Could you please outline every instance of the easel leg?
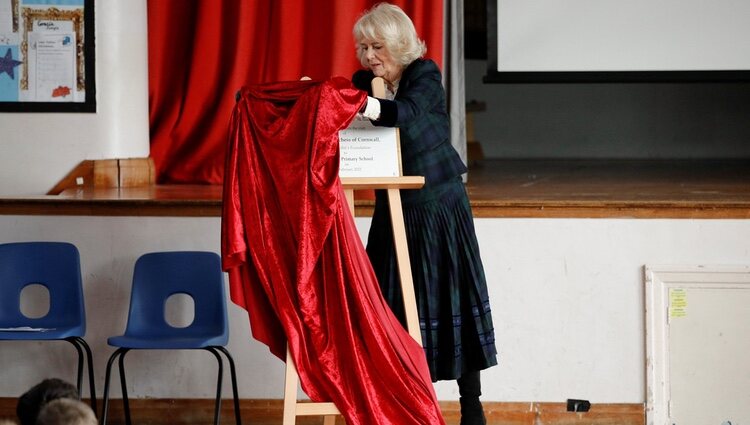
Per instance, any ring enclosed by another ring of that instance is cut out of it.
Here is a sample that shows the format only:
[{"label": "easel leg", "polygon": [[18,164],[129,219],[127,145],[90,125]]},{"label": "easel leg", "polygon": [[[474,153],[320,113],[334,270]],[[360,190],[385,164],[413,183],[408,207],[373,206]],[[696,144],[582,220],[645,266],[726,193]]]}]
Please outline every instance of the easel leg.
[{"label": "easel leg", "polygon": [[287,347],[286,366],[285,378],[284,401],[283,418],[282,425],[294,425],[296,421],[297,388],[299,379],[296,367],[289,350]]},{"label": "easel leg", "polygon": [[[416,299],[413,284],[403,214],[399,189],[388,189],[388,195],[396,255],[402,289],[409,334],[421,345],[421,335],[416,304]],[[338,411],[332,403],[304,403],[298,412],[297,405],[297,391],[299,383],[299,376],[290,352],[287,346],[283,416],[282,425],[295,425],[297,415],[307,415],[324,416],[323,425],[335,425]],[[350,211],[354,214],[353,190],[347,188],[345,195]]]},{"label": "easel leg", "polygon": [[348,206],[353,217],[355,215],[354,200],[354,190],[352,189],[345,189],[344,191]]},{"label": "easel leg", "polygon": [[403,213],[399,189],[388,189],[388,196],[396,256],[398,266],[406,316],[407,328],[411,336],[421,345],[421,334],[416,306],[416,299],[413,284]]}]

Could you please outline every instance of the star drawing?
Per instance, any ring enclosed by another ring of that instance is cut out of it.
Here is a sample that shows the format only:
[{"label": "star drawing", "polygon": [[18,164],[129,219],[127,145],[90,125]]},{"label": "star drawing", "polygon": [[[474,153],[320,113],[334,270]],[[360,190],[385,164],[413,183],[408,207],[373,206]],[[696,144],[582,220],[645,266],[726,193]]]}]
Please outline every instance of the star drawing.
[{"label": "star drawing", "polygon": [[9,47],[6,52],[4,57],[0,57],[0,75],[3,73],[7,73],[11,79],[15,79],[14,72],[14,68],[23,62],[12,59],[12,53]]}]

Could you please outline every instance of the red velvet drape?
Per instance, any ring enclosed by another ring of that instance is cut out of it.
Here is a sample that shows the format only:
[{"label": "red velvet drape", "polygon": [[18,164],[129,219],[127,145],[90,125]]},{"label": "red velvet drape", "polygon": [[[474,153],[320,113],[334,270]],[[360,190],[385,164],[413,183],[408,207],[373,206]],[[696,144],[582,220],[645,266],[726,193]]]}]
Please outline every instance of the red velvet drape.
[{"label": "red velvet drape", "polygon": [[[149,60],[149,93],[151,150],[160,183],[201,183],[220,184],[223,179],[228,123],[237,90],[244,85],[298,79],[304,74],[318,80],[337,75],[348,77],[360,67],[356,58],[351,30],[354,23],[363,11],[376,4],[379,0],[328,0],[320,1],[298,0],[148,0]],[[411,16],[420,35],[428,44],[428,57],[442,64],[443,0],[391,0]]]},{"label": "red velvet drape", "polygon": [[229,276],[231,299],[248,311],[253,336],[268,346],[274,354],[284,359],[287,346],[299,373],[301,387],[313,401],[333,401],[349,425],[445,425],[432,385],[424,351],[400,324],[383,297],[346,201],[338,175],[338,131],[350,122],[365,101],[365,95],[344,78],[332,78],[324,82],[294,81],[245,87],[232,115],[223,201],[222,230],[222,263]]}]

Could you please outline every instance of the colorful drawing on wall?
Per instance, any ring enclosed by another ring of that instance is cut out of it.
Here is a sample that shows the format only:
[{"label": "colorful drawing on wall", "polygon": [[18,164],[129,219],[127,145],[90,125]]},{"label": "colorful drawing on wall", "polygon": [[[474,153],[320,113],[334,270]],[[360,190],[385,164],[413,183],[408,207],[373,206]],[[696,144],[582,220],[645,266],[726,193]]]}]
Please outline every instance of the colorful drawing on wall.
[{"label": "colorful drawing on wall", "polygon": [[57,111],[72,112],[78,111],[95,112],[94,46],[93,27],[94,0],[0,0],[0,80],[0,112],[53,112]]}]

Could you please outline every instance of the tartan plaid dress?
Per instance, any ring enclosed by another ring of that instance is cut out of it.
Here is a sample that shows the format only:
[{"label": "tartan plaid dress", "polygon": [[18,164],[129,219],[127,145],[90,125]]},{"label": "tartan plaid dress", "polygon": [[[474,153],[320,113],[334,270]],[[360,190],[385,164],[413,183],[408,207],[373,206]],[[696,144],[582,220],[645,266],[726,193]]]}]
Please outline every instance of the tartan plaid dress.
[{"label": "tartan plaid dress", "polygon": [[[381,118],[372,124],[399,127],[404,175],[425,175],[426,186],[418,190],[401,190],[401,196],[423,344],[433,381],[455,379],[467,372],[485,369],[497,364],[494,331],[486,282],[467,194],[460,176],[467,169],[449,141],[449,123],[440,73],[435,62],[419,59],[404,69],[394,101],[381,99]],[[367,251],[385,298],[398,318],[405,324],[405,315],[395,254],[386,191],[376,191],[376,203],[367,244]],[[352,79],[358,88],[367,89],[373,76],[370,71],[358,71]]]}]

